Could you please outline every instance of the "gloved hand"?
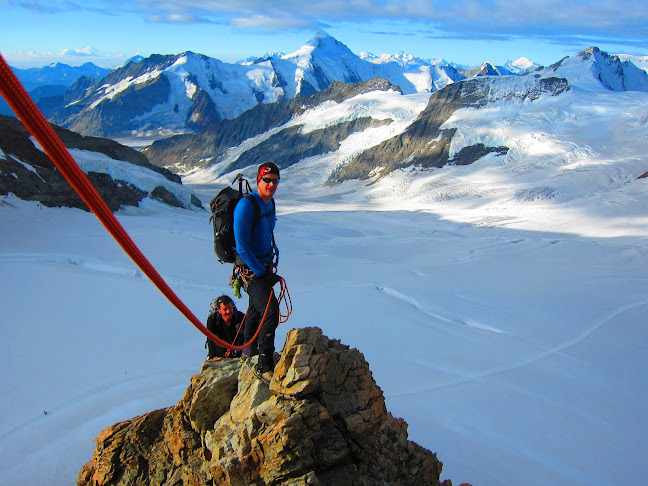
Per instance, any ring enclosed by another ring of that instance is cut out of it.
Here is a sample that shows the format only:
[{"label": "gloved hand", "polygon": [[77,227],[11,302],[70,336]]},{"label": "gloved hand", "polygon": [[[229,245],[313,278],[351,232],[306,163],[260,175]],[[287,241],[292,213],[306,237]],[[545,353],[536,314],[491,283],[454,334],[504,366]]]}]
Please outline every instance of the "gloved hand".
[{"label": "gloved hand", "polygon": [[272,271],[272,270],[268,269],[264,274],[260,277],[267,281],[270,285],[271,286],[273,286],[281,280],[281,277],[277,274]]}]

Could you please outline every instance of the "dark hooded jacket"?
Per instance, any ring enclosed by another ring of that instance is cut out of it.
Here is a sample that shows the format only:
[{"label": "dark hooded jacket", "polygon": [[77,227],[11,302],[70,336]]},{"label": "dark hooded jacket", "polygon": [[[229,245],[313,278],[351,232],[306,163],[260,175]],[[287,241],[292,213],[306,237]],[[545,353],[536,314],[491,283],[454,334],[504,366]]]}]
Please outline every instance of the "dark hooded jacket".
[{"label": "dark hooded jacket", "polygon": [[[244,344],[243,330],[240,331],[237,337],[237,332],[244,317],[243,313],[235,309],[229,326],[226,326],[221,315],[217,312],[212,313],[208,316],[206,328],[224,341],[239,346]],[[208,359],[215,357],[224,357],[226,353],[227,349],[220,346],[207,338]],[[240,356],[241,351],[231,351],[229,357],[235,357]]]}]

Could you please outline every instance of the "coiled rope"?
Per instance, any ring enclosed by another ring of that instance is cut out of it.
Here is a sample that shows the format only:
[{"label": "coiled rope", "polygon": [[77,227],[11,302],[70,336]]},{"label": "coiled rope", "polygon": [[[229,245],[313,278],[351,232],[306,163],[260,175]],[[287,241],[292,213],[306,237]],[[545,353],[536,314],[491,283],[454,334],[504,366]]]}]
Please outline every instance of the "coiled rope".
[{"label": "coiled rope", "polygon": [[[278,298],[279,308],[279,319],[278,324],[286,322],[292,312],[292,304],[286,283],[284,277],[279,277],[280,289],[280,293]],[[267,315],[272,299],[273,293],[270,293],[263,316],[260,321],[256,333],[244,346],[246,347],[255,340],[259,333]],[[232,342],[236,342],[239,334],[244,326],[245,320],[247,317],[247,311],[246,313]],[[238,347],[230,346],[226,352],[224,357],[229,357],[232,350],[236,349]],[[281,302],[284,302],[286,307],[286,314],[282,314],[281,309]]]},{"label": "coiled rope", "polygon": [[[78,165],[49,123],[44,117],[1,54],[0,55],[0,92],[14,112],[37,141],[55,165],[91,210],[126,253],[169,301],[203,334],[218,345],[231,350],[242,350],[249,346],[259,334],[261,325],[252,339],[240,346],[236,346],[221,339],[206,328],[173,291],[139,249],[108,207],[104,200]],[[286,283],[282,282],[282,293]]]}]

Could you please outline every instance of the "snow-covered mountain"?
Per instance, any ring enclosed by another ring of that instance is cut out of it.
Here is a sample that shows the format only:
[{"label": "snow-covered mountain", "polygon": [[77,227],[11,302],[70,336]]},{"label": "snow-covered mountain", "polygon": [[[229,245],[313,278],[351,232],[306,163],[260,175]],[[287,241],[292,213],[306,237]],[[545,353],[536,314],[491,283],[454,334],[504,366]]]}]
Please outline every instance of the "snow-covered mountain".
[{"label": "snow-covered mountain", "polygon": [[[277,241],[282,250],[281,273],[289,283],[295,308],[289,324],[278,327],[277,348],[290,328],[321,324],[328,335],[363,351],[396,416],[406,419],[412,439],[438,453],[449,479],[487,486],[507,484],[578,486],[597,484],[641,484],[645,476],[646,328],[648,179],[637,179],[648,170],[648,93],[644,88],[645,74],[592,48],[528,76],[482,77],[460,81],[434,93],[403,94],[395,89],[357,89],[361,85],[332,86],[320,102],[302,106],[265,130],[223,147],[224,157],[191,170],[182,181],[199,191],[204,202],[233,180],[230,170],[244,153],[327,133],[337,147],[314,155],[286,159],[278,199]],[[99,226],[94,217],[81,211],[44,208],[9,195],[0,198],[3,322],[8,323],[1,353],[6,399],[1,403],[0,484],[71,484],[92,453],[94,437],[107,426],[177,402],[204,357],[204,339],[167,304]],[[159,205],[120,211],[119,218],[164,277],[198,317],[205,317],[212,297],[228,292],[231,268],[217,264],[212,252],[208,220],[204,213]],[[397,150],[400,166],[375,165],[366,175],[340,177],[353,160],[384,143]],[[447,155],[441,168],[407,162],[423,145]],[[228,121],[241,129],[251,118],[240,117]],[[355,119],[365,124],[361,131],[348,130]],[[0,175],[9,178],[18,168],[16,163]],[[37,358],[45,349],[47,366]],[[253,174],[252,160],[243,172]]]},{"label": "snow-covered mountain", "polygon": [[549,67],[542,73],[542,77],[555,76],[567,77],[571,84],[582,89],[598,90],[601,85],[612,91],[648,91],[648,74],[628,60],[623,61],[619,56],[611,55],[595,47],[591,47],[580,52],[575,56],[567,57]]},{"label": "snow-covered mountain", "polygon": [[[298,50],[290,54],[270,53],[262,57],[232,64],[192,52],[173,55],[154,55],[143,60],[139,57],[112,71],[98,81],[96,73],[86,73],[61,97],[50,99],[43,109],[53,123],[86,135],[120,137],[136,134],[168,135],[175,133],[198,132],[222,119],[231,119],[260,103],[269,103],[298,96],[309,96],[325,89],[334,82],[359,83],[377,77],[385,78],[399,87],[404,94],[437,91],[468,76],[509,74],[514,71],[485,64],[481,70],[464,74],[443,60],[423,60],[404,53],[376,56],[365,53],[357,56],[342,43],[324,32],[320,32]],[[523,72],[523,67],[516,67],[515,73]],[[519,66],[526,64],[519,60]]]},{"label": "snow-covered mountain", "polygon": [[[49,98],[49,101],[45,101],[45,106],[48,108],[52,101],[52,97],[58,97],[80,77],[87,77],[95,79],[99,79],[106,75],[110,70],[100,67],[88,62],[80,66],[73,67],[62,63],[56,63],[40,68],[32,68],[26,69],[12,68],[17,77],[21,82],[32,98],[37,102],[45,98]],[[0,115],[16,116],[4,99],[0,96]]]},{"label": "snow-covered mountain", "polygon": [[91,62],[87,62],[80,66],[72,66],[62,63],[54,63],[42,68],[32,68],[26,69],[12,68],[17,77],[28,91],[32,90],[37,87],[47,85],[58,85],[71,86],[79,77],[84,76],[101,79],[111,70],[97,66]]},{"label": "snow-covered mountain", "polygon": [[618,57],[623,61],[630,61],[636,66],[643,70],[648,72],[648,56],[642,56],[626,54],[618,54]]},{"label": "snow-covered mountain", "polygon": [[459,65],[456,63],[449,63],[449,65],[455,68],[459,72],[466,77],[485,76],[522,75],[543,67],[524,57],[521,57],[514,61],[509,60],[502,66],[497,66],[487,60],[479,66],[471,66]]},{"label": "snow-covered mountain", "polygon": [[514,61],[509,60],[504,64],[504,68],[511,73],[516,74],[521,74],[532,71],[542,67],[530,60],[524,57],[521,57]]},{"label": "snow-covered mountain", "polygon": [[459,69],[459,72],[468,78],[479,76],[497,76],[508,75],[512,74],[509,70],[503,67],[499,67],[495,66],[489,62],[484,62],[482,65],[476,68],[468,69]]},{"label": "snow-covered mountain", "polygon": [[598,90],[601,85],[610,90],[617,91],[648,91],[648,74],[628,60],[623,60],[618,56],[609,54],[595,47],[591,47],[582,51],[576,56],[567,57],[551,66],[542,73],[542,77],[559,76],[568,78],[571,84],[580,88]]},{"label": "snow-covered mountain", "polygon": [[[374,78],[363,83],[347,84],[336,81],[327,88],[315,94],[268,104],[261,103],[231,120],[222,120],[199,133],[179,135],[155,141],[143,151],[157,165],[171,168],[176,172],[185,173],[199,167],[203,168],[218,165],[220,171],[246,167],[256,157],[271,157],[282,167],[297,163],[304,158],[335,150],[346,138],[371,126],[383,126],[391,123],[390,108],[380,115],[381,107],[375,116],[353,112],[335,111],[344,101],[366,93],[375,93],[376,100],[368,105],[379,104],[385,92],[401,95],[400,89],[383,78]],[[316,130],[302,130],[304,117],[308,118],[313,109],[324,105],[330,107],[333,113],[326,115],[329,123]],[[403,100],[403,105],[398,108],[399,113],[407,113],[414,117],[422,107],[412,113],[412,102]],[[242,146],[248,148],[232,152],[232,147]],[[418,98],[426,100],[427,94],[421,94]]]},{"label": "snow-covered mountain", "polygon": [[222,119],[232,119],[261,102],[268,103],[297,96],[308,96],[327,88],[332,82],[357,83],[377,77],[382,77],[399,86],[403,93],[434,92],[464,77],[453,68],[446,65],[402,65],[396,62],[376,63],[365,61],[351,52],[344,44],[324,33],[319,33],[313,39],[296,51],[278,58],[271,56],[258,59],[251,63],[228,64],[206,56],[190,52],[174,55],[154,55],[136,64],[132,63],[112,71],[100,81],[88,83],[87,77],[81,80],[83,90],[73,85],[65,97],[66,104],[49,116],[52,122],[81,133],[99,136],[113,136],[150,131],[183,132],[200,130]]},{"label": "snow-covered mountain", "polygon": [[238,64],[245,65],[250,65],[258,63],[266,60],[273,59],[279,59],[286,54],[282,52],[275,52],[269,51],[262,56],[251,56],[245,59],[238,61]]},{"label": "snow-covered mountain", "polygon": [[145,59],[143,56],[139,55],[135,55],[127,60],[124,64],[125,65],[131,62],[137,63]]},{"label": "snow-covered mountain", "polygon": [[[548,68],[520,76],[482,76],[456,82],[430,95],[426,93],[405,94],[385,84],[379,92],[374,85],[360,85],[347,96],[340,96],[333,90],[325,97],[323,92],[294,106],[286,101],[267,106],[261,105],[233,120],[223,120],[203,133],[169,138],[153,143],[146,151],[152,163],[165,166],[192,178],[224,181],[263,158],[270,158],[283,169],[289,169],[301,181],[318,187],[353,180],[373,181],[403,170],[423,170],[475,164],[495,158],[505,165],[507,160],[533,159],[534,141],[544,131],[567,142],[572,137],[584,137],[569,121],[581,119],[581,104],[614,103],[615,91],[609,87],[625,87],[629,94],[618,101],[643,99],[646,72],[595,49],[587,49]],[[506,123],[519,124],[523,112],[540,125],[527,124],[520,134],[506,130]],[[638,157],[627,177],[638,177],[648,170],[648,165]],[[635,146],[639,155],[645,136],[628,141],[628,146]],[[589,140],[578,150],[578,154],[595,152]],[[490,115],[495,112],[501,115],[504,125],[498,127]],[[640,117],[630,122],[640,128],[646,122]],[[535,113],[547,109],[542,122]],[[575,155],[563,154],[559,158],[571,159]],[[595,126],[588,131],[601,131]],[[456,125],[454,119],[465,120]],[[610,122],[597,120],[607,126]]]},{"label": "snow-covered mountain", "polygon": [[416,67],[426,65],[448,65],[448,62],[443,59],[423,59],[401,51],[395,54],[384,53],[379,55],[377,55],[364,51],[357,54],[359,58],[377,64],[389,63],[393,62],[405,67]]}]

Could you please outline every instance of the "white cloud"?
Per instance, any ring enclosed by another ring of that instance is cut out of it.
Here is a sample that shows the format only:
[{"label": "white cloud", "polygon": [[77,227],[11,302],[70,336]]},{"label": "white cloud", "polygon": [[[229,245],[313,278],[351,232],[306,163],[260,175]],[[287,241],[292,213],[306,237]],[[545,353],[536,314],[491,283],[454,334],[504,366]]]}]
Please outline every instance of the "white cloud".
[{"label": "white cloud", "polygon": [[67,48],[58,52],[46,51],[15,51],[3,52],[3,56],[9,65],[23,69],[35,67],[41,67],[53,63],[58,62],[74,66],[87,62],[91,62],[99,66],[107,68],[113,68],[123,64],[126,58],[123,54],[111,52],[101,52],[89,46],[82,48]]},{"label": "white cloud", "polygon": [[170,14],[152,15],[148,16],[146,20],[153,23],[207,23],[211,22],[211,21],[203,17],[198,16],[187,13],[168,13]]},{"label": "white cloud", "polygon": [[98,57],[99,55],[98,51],[89,46],[79,49],[65,49],[56,55],[59,56],[63,56],[84,57],[93,56]]},{"label": "white cloud", "polygon": [[291,29],[295,28],[300,29],[320,28],[319,22],[307,18],[289,17],[275,17],[260,15],[251,15],[253,16],[239,17],[234,18],[228,23],[236,27],[249,28],[260,28],[273,30],[278,29]]},{"label": "white cloud", "polygon": [[457,35],[468,36],[472,39],[518,36],[551,38],[557,36],[594,35],[616,40],[628,40],[645,45],[648,32],[645,27],[648,23],[648,4],[642,0],[627,0],[620,9],[618,3],[605,0],[542,0],[457,0],[453,2],[433,0],[331,0],[327,2],[312,2],[305,9],[302,0],[279,0],[271,2],[264,0],[197,0],[190,2],[183,0],[129,0],[115,5],[104,0],[91,0],[82,4],[67,0],[34,0],[15,3],[2,0],[0,2],[44,13],[58,13],[83,10],[113,15],[126,11],[140,15],[149,22],[190,23],[226,23],[240,28],[285,29],[308,29],[332,22],[355,22],[369,26],[380,21],[399,21],[413,24],[414,28],[440,31],[450,38]]}]

